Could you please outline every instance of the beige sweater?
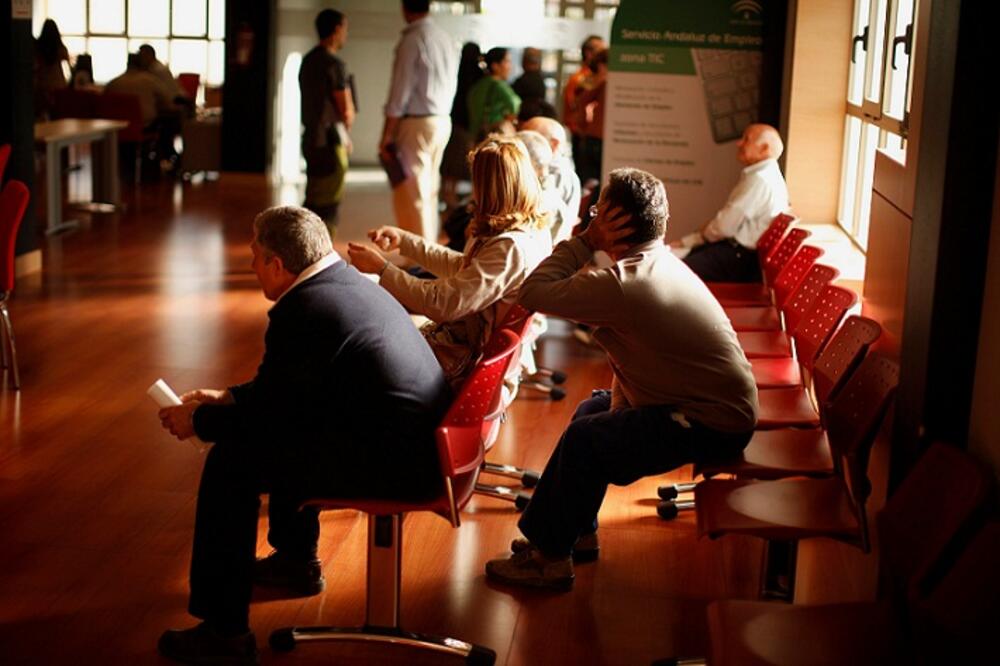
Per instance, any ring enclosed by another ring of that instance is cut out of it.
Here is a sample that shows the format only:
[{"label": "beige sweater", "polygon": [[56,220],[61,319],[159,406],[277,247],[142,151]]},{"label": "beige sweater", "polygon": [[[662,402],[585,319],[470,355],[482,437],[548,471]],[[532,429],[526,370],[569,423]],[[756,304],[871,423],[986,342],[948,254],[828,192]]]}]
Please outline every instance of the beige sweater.
[{"label": "beige sweater", "polygon": [[401,302],[411,312],[425,316],[437,324],[433,331],[424,331],[449,377],[455,380],[468,369],[464,367],[465,358],[459,358],[467,349],[477,358],[483,344],[517,298],[517,291],[525,279],[551,250],[551,240],[547,230],[520,230],[508,231],[481,241],[467,250],[471,256],[454,251],[442,245],[427,243],[421,236],[401,230],[400,252],[438,277],[434,280],[420,279],[392,265],[388,266],[380,278],[380,284]]},{"label": "beige sweater", "polygon": [[559,244],[553,252],[520,287],[520,303],[530,309],[595,326],[594,337],[607,353],[614,373],[613,407],[656,405],[669,405],[686,417],[715,429],[728,432],[750,431],[755,426],[758,406],[757,391],[750,365],[738,343],[736,334],[720,305],[701,280],[660,241],[640,245],[608,269],[584,269],[594,255],[584,242],[576,238]]}]

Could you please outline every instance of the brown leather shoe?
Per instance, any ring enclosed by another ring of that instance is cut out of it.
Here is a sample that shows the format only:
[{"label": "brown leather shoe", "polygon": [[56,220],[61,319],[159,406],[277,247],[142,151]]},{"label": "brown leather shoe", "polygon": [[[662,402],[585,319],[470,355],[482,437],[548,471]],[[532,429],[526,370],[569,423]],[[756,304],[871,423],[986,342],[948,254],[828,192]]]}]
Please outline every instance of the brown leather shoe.
[{"label": "brown leather shoe", "polygon": [[525,587],[566,591],[571,590],[574,578],[573,565],[570,557],[554,560],[547,559],[534,547],[514,554],[507,558],[488,561],[485,568],[488,578],[500,583]]},{"label": "brown leather shoe", "polygon": [[283,588],[297,596],[310,596],[321,593],[325,587],[325,581],[320,560],[316,559],[299,559],[288,557],[279,551],[275,551],[266,557],[257,559],[254,565],[253,574],[253,580],[256,585]]},{"label": "brown leather shoe", "polygon": [[[600,549],[597,534],[595,531],[594,533],[582,535],[575,544],[572,550],[572,560],[574,564],[588,563],[598,560]],[[510,548],[513,553],[522,552],[534,547],[528,539],[522,537],[512,540]]]}]

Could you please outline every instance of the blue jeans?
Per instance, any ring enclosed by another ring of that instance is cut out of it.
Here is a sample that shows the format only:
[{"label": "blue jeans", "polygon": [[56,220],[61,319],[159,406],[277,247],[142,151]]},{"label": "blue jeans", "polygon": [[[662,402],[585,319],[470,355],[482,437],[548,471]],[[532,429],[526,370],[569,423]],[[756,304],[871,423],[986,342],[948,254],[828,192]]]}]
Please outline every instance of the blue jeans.
[{"label": "blue jeans", "polygon": [[752,432],[724,433],[693,422],[687,427],[673,420],[670,415],[675,409],[665,406],[648,406],[610,411],[610,391],[595,391],[593,397],[581,403],[548,462],[531,500],[519,522],[519,528],[529,541],[550,557],[567,557],[579,536],[595,531],[597,515],[609,484],[626,486],[643,477],[664,473],[685,464],[719,461],[738,456],[750,439]]}]

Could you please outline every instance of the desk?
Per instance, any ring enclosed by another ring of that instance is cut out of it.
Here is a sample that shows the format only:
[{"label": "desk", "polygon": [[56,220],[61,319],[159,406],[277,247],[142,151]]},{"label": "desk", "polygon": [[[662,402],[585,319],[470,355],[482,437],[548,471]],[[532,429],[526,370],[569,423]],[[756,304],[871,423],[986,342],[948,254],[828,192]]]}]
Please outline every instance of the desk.
[{"label": "desk", "polygon": [[69,118],[54,121],[35,123],[34,134],[36,145],[45,145],[46,161],[47,224],[46,233],[51,235],[75,227],[74,223],[62,221],[62,180],[60,155],[63,148],[80,143],[94,143],[92,174],[93,183],[92,196],[94,201],[110,204],[116,207],[120,205],[120,192],[118,168],[118,150],[117,131],[128,127],[127,121],[103,119],[78,119]]}]

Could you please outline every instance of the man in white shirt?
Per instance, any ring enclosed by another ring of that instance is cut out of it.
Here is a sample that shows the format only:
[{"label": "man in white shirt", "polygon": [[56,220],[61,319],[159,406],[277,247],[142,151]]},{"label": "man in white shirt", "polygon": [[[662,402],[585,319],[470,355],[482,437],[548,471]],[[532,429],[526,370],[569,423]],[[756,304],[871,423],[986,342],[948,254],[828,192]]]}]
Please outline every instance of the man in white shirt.
[{"label": "man in white shirt", "polygon": [[580,180],[576,173],[574,164],[570,155],[566,131],[562,124],[551,118],[536,116],[521,123],[518,129],[537,132],[548,140],[554,157],[549,166],[549,172],[554,188],[558,191],[567,212],[565,219],[554,221],[550,228],[554,245],[572,236],[572,229],[577,224],[582,193]]},{"label": "man in white shirt", "polygon": [[151,74],[161,81],[164,86],[173,93],[175,98],[179,96],[186,97],[186,93],[181,88],[174,77],[168,66],[157,59],[155,50],[150,44],[142,44],[138,50],[139,58],[143,69]]},{"label": "man in white shirt", "polygon": [[684,260],[693,271],[706,281],[719,282],[755,282],[761,279],[756,246],[759,239],[776,215],[789,207],[787,187],[776,161],[783,152],[783,143],[776,129],[766,124],[753,124],[747,127],[738,143],[737,159],[745,166],[724,207],[700,230],[671,243],[673,248],[691,248]]},{"label": "man in white shirt", "polygon": [[402,0],[402,11],[407,24],[396,47],[390,91],[384,109],[385,119],[379,150],[383,161],[399,160],[406,178],[393,188],[393,204],[398,226],[422,236],[430,242],[437,242],[440,223],[438,212],[439,170],[451,129],[450,112],[457,84],[458,53],[450,37],[429,19],[429,0]]}]

